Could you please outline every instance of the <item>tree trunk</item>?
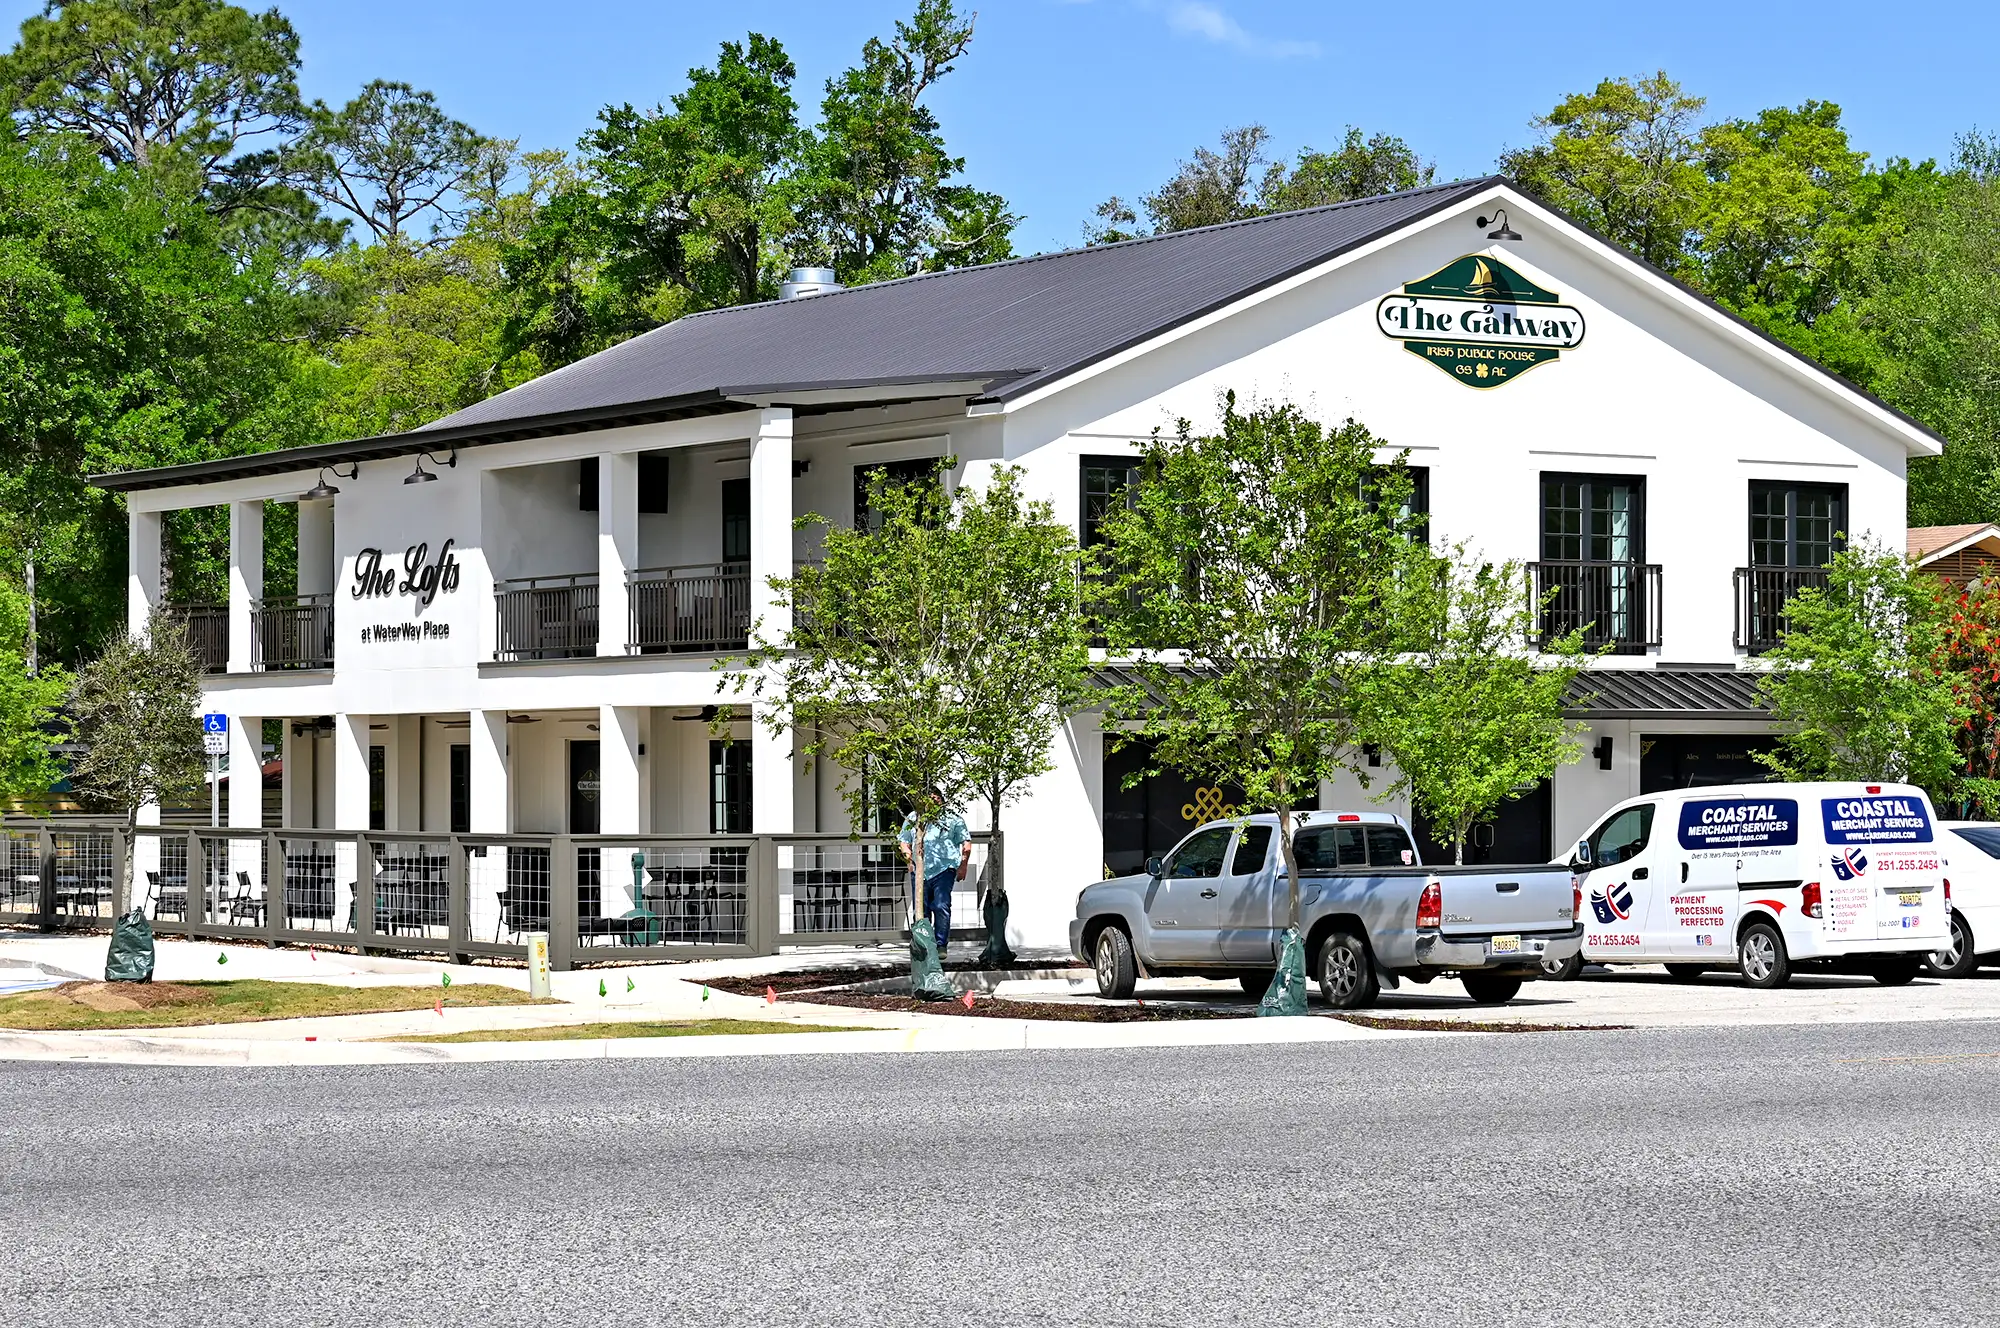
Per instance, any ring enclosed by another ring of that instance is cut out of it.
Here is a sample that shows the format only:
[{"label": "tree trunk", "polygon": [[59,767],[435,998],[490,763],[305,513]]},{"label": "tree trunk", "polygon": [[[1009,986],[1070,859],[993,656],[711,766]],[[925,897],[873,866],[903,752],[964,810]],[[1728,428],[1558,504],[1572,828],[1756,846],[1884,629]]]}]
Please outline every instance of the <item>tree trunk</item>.
[{"label": "tree trunk", "polygon": [[996,796],[989,799],[992,818],[992,836],[984,879],[982,915],[988,932],[988,940],[980,957],[982,964],[1000,967],[1010,967],[1016,958],[1007,943],[1005,933],[1010,907],[1004,881],[1004,833],[1001,826],[1001,800]]},{"label": "tree trunk", "polygon": [[1287,875],[1289,914],[1289,927],[1293,930],[1299,930],[1301,919],[1301,896],[1300,883],[1293,841],[1292,813],[1290,807],[1282,807],[1277,810],[1280,849]]},{"label": "tree trunk", "polygon": [[132,897],[136,849],[137,808],[131,808],[127,810],[123,848],[117,870],[118,876],[113,895],[114,911],[121,905],[129,908]]}]

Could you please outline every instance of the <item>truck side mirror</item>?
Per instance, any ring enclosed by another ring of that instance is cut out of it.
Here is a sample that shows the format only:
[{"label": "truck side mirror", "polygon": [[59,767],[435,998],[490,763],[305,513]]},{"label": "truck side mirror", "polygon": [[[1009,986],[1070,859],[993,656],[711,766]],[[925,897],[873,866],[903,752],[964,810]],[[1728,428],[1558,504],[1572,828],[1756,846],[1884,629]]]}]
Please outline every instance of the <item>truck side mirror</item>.
[{"label": "truck side mirror", "polygon": [[1146,864],[1146,872],[1152,877],[1157,878],[1164,875],[1164,865],[1162,860],[1159,856],[1148,857]]}]

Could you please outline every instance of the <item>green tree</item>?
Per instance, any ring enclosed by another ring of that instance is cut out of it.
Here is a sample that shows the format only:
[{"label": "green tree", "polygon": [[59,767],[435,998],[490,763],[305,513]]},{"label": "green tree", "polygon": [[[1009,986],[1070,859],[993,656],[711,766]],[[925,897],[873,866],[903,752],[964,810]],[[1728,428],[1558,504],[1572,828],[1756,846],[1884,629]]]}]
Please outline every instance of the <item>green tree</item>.
[{"label": "green tree", "polygon": [[1396,656],[1358,675],[1349,694],[1363,736],[1392,759],[1396,780],[1381,796],[1405,792],[1447,839],[1459,863],[1472,826],[1581,755],[1576,739],[1586,726],[1563,718],[1567,690],[1587,663],[1579,631],[1545,644],[1539,658],[1530,642],[1540,617],[1519,562],[1483,563],[1460,543],[1398,580],[1386,600],[1386,615],[1406,633]]},{"label": "green tree", "polygon": [[1088,638],[1078,606],[1079,553],[1074,535],[1045,502],[1024,499],[1019,468],[998,468],[982,489],[960,489],[950,518],[965,567],[966,611],[953,655],[958,699],[966,714],[966,785],[988,804],[992,837],[984,874],[984,916],[989,938],[984,958],[1003,966],[1014,960],[1004,936],[1010,907],[1006,890],[1003,809],[1025,793],[1028,781],[1053,769],[1053,741],[1064,723],[1092,699]]},{"label": "green tree", "polygon": [[1542,142],[1501,154],[1501,169],[1529,192],[1671,274],[1685,270],[1687,237],[1703,210],[1706,187],[1695,120],[1704,103],[1662,72],[1639,80],[1606,78],[1593,91],[1566,96],[1549,114],[1534,121]]},{"label": "green tree", "polygon": [[958,14],[951,0],[920,0],[909,22],[897,21],[892,39],[871,38],[863,47],[860,63],[827,82],[818,131],[803,146],[803,167],[789,186],[803,231],[790,246],[793,259],[832,266],[844,282],[859,283],[1011,257],[1010,233],[1018,221],[998,195],[952,181],[964,171],[964,159],[949,154],[940,123],[924,99],[970,47],[975,16]]},{"label": "green tree", "polygon": [[202,703],[201,668],[177,622],[156,613],[142,639],[120,635],[97,657],[78,671],[70,707],[81,749],[70,770],[71,785],[90,803],[122,814],[128,831],[126,852],[120,863],[116,899],[129,900],[133,867],[132,834],[140,807],[186,799],[203,787],[204,755],[197,717]]},{"label": "green tree", "polygon": [[1351,759],[1358,730],[1348,691],[1397,641],[1381,607],[1414,553],[1395,516],[1408,499],[1409,482],[1402,458],[1386,468],[1374,464],[1381,441],[1355,420],[1326,429],[1289,403],[1265,404],[1241,412],[1232,393],[1225,400],[1218,432],[1195,437],[1184,423],[1175,441],[1155,440],[1145,453],[1141,480],[1130,503],[1106,513],[1101,560],[1088,584],[1111,652],[1141,685],[1107,693],[1107,741],[1152,740],[1155,764],[1243,789],[1245,808],[1276,811],[1282,852],[1291,883],[1290,918],[1296,928],[1299,912],[1293,812]]},{"label": "green tree", "polygon": [[1941,802],[1955,800],[1963,766],[1956,735],[1971,711],[1947,666],[1951,605],[1940,582],[1914,568],[1901,552],[1860,541],[1834,557],[1825,589],[1807,588],[1786,604],[1787,627],[1777,648],[1764,656],[1774,667],[1758,684],[1763,701],[1783,727],[1777,749],[1757,758],[1787,779],[1889,780],[1919,784]]},{"label": "green tree", "polygon": [[1426,186],[1435,179],[1435,165],[1425,161],[1400,137],[1385,134],[1365,135],[1361,129],[1349,126],[1339,150],[1321,153],[1309,147],[1302,149],[1289,171],[1277,164],[1268,169],[1260,190],[1259,207],[1266,213],[1322,206]]},{"label": "green tree", "polygon": [[67,730],[60,711],[72,681],[62,669],[30,670],[26,656],[28,618],[26,597],[13,586],[0,582],[0,801],[44,795],[63,775],[54,749]]},{"label": "green tree", "polygon": [[449,219],[479,170],[488,143],[469,126],[446,115],[430,93],[399,82],[374,80],[338,111],[317,103],[311,110],[309,128],[290,149],[291,168],[308,194],[359,219],[379,241],[406,238],[406,227],[428,212],[440,223]]},{"label": "green tree", "polygon": [[1987,579],[1973,579],[1955,599],[1946,631],[1945,668],[1967,712],[1955,735],[1962,775],[1959,791],[1969,809],[1987,820],[2000,814],[2000,583]]}]

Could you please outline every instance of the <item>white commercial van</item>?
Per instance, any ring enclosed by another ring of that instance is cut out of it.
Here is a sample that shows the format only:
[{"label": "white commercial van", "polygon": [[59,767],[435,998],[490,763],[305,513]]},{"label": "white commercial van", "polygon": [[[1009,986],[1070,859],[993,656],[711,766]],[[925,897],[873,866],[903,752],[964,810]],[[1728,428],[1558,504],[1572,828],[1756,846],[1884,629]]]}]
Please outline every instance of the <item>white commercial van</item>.
[{"label": "white commercial van", "polygon": [[1660,963],[1681,979],[1732,963],[1752,987],[1781,987],[1800,964],[1821,964],[1870,974],[1886,985],[1909,982],[1928,955],[1949,943],[1950,889],[1932,808],[1922,790],[1907,785],[1828,782],[1717,786],[1656,793],[1618,803],[1577,845],[1571,860],[1585,932],[1578,959],[1549,968],[1551,976],[1572,976],[1581,963]]}]

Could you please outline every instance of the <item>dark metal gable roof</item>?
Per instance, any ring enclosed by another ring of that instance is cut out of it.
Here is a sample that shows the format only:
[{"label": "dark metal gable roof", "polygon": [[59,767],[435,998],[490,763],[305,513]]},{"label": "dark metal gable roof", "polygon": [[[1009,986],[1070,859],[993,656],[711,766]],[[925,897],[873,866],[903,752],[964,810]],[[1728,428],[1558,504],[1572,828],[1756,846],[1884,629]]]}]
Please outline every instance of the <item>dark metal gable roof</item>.
[{"label": "dark metal gable roof", "polygon": [[427,428],[445,429],[664,399],[745,380],[831,386],[893,377],[902,380],[986,379],[991,398],[1004,401],[1228,304],[1488,188],[1494,180],[1483,178],[1136,240],[906,278],[796,299],[715,310],[688,316],[457,412]]}]

